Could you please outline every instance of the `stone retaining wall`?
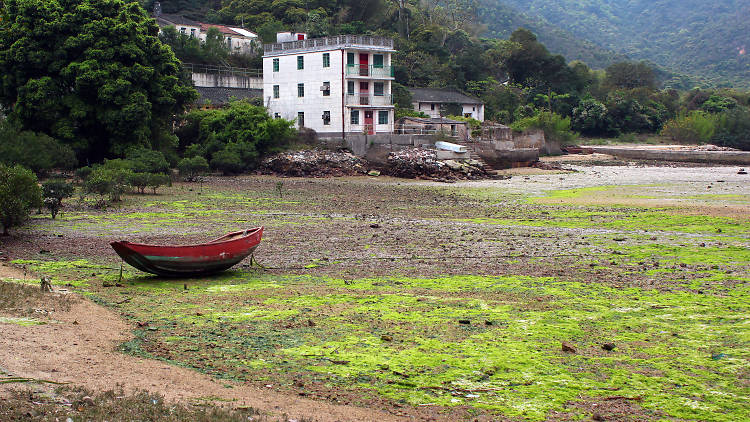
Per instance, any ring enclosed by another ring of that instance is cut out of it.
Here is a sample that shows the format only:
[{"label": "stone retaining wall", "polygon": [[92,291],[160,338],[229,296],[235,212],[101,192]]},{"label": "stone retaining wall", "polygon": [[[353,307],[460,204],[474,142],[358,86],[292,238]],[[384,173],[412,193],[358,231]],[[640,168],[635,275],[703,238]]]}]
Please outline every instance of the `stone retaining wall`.
[{"label": "stone retaining wall", "polygon": [[618,148],[593,146],[586,148],[591,148],[594,152],[611,155],[616,157],[628,159],[647,160],[702,163],[719,164],[728,164],[745,165],[750,166],[750,152],[742,151],[708,151],[686,150],[664,150],[629,148]]}]

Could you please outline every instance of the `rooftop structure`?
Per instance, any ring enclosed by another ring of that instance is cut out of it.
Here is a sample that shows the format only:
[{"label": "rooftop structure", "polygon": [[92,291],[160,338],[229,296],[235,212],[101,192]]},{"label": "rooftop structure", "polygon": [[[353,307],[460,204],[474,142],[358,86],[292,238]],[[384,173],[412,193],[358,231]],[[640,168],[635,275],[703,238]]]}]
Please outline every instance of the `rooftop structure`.
[{"label": "rooftop structure", "polygon": [[465,117],[475,118],[480,121],[484,121],[484,103],[478,99],[464,94],[458,91],[450,89],[422,88],[410,88],[409,90],[412,96],[412,103],[414,110],[422,112],[434,118],[442,117],[446,106],[451,105],[458,105],[461,109],[454,111]]},{"label": "rooftop structure", "polygon": [[308,52],[329,50],[336,49],[365,49],[373,51],[395,52],[393,39],[385,37],[357,35],[342,35],[329,37],[309,39],[276,43],[272,44],[264,44],[265,57],[277,54],[286,54],[300,52]]}]

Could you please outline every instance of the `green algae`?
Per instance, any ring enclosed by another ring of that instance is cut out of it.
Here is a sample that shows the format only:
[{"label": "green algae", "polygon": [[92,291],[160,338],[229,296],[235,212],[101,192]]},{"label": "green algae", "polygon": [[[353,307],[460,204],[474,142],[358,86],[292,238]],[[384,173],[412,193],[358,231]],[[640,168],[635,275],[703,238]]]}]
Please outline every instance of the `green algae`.
[{"label": "green algae", "polygon": [[23,326],[28,326],[43,325],[47,323],[33,318],[9,317],[0,316],[0,324],[11,324]]}]

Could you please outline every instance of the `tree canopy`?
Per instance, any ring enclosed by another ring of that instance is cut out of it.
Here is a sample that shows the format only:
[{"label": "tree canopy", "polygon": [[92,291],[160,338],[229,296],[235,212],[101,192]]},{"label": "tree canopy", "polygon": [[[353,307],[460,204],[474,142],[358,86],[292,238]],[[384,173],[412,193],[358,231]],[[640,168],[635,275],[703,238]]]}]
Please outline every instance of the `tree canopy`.
[{"label": "tree canopy", "polygon": [[9,112],[9,118],[17,120],[23,129],[46,134],[73,147],[79,157],[94,160],[121,154],[130,146],[161,148],[175,141],[170,129],[172,118],[196,98],[196,92],[182,77],[180,65],[173,52],[158,39],[158,27],[138,3],[118,0],[5,0],[5,8],[8,18],[4,30],[0,32],[0,104]]}]

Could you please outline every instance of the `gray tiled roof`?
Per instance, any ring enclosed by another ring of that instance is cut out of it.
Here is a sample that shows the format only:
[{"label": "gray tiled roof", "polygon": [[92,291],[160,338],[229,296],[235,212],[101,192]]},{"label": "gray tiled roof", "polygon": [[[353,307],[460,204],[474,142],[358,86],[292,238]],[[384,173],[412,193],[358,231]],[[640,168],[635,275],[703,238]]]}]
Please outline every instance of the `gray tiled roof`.
[{"label": "gray tiled roof", "polygon": [[233,97],[239,100],[254,98],[262,98],[263,94],[263,89],[257,89],[236,88],[216,87],[195,87],[199,94],[197,104],[202,105],[210,103],[212,105],[219,106],[229,103],[229,100]]},{"label": "gray tiled roof", "polygon": [[484,104],[481,100],[450,89],[422,88],[408,88],[412,95],[412,102],[437,103],[477,104]]},{"label": "gray tiled roof", "polygon": [[157,17],[157,22],[162,22],[167,24],[176,25],[196,26],[200,27],[201,23],[191,20],[180,15],[162,14]]}]

